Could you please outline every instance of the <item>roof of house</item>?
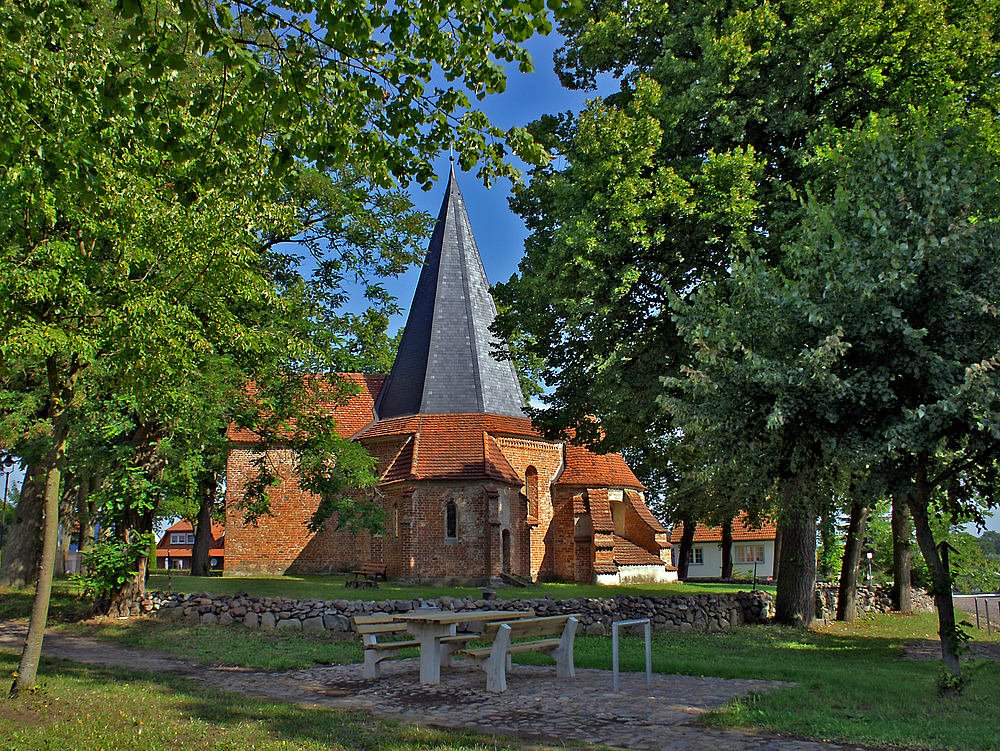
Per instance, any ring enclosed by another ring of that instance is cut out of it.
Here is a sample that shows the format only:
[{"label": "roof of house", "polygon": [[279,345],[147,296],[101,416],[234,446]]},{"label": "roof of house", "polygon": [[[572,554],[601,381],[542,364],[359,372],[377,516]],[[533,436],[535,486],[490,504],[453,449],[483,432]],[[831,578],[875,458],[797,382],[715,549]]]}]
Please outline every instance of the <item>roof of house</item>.
[{"label": "roof of house", "polygon": [[499,342],[489,329],[496,316],[496,309],[460,189],[453,168],[409,311],[400,346],[387,382],[375,402],[375,410],[380,420],[420,414],[448,414],[486,413],[520,417],[525,415],[521,388],[511,360],[498,360],[493,353]]},{"label": "roof of house", "polygon": [[[770,519],[764,519],[760,525],[752,526],[744,513],[733,519],[732,534],[734,542],[741,541],[757,541],[774,540],[776,535],[776,528]],[[694,543],[722,542],[722,526],[710,526],[698,524],[695,529]],[[673,526],[671,537],[672,544],[680,543],[683,531],[683,524]]]},{"label": "roof of house", "polygon": [[[157,549],[161,551],[169,551],[171,556],[178,554],[182,556],[190,554],[190,545],[184,544],[175,546],[170,541],[170,533],[189,533],[195,531],[191,521],[181,519],[166,529],[157,544]],[[225,542],[225,529],[223,524],[213,521],[211,530],[213,541],[217,546],[210,551],[210,555],[218,557],[222,555]]]},{"label": "roof of house", "polygon": [[[332,414],[337,424],[337,431],[342,437],[349,438],[374,421],[374,403],[387,377],[383,374],[338,373],[321,376],[314,376],[312,383],[319,386],[320,394],[316,407]],[[254,432],[246,428],[231,425],[227,435],[230,441],[252,443],[256,442],[260,439]],[[355,393],[344,393],[344,385],[350,386]]]}]

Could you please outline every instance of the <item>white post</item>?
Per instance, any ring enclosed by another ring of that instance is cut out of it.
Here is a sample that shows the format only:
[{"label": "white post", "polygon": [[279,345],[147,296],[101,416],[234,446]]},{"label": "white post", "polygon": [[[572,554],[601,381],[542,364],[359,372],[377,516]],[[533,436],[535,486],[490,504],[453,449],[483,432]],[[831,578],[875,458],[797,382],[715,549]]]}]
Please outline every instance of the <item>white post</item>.
[{"label": "white post", "polygon": [[619,630],[621,626],[644,625],[645,666],[646,670],[646,684],[651,686],[652,680],[651,653],[651,621],[647,618],[612,622],[612,650],[613,672],[613,691],[617,693],[619,689]]}]

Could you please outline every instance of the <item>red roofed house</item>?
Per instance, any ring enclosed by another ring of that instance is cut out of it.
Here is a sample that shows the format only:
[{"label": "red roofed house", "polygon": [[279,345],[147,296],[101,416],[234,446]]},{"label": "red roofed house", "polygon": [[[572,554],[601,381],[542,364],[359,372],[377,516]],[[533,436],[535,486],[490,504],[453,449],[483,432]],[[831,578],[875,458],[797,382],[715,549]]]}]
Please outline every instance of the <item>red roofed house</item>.
[{"label": "red roofed house", "polygon": [[[733,546],[732,554],[734,576],[740,573],[752,575],[756,566],[756,573],[759,578],[772,577],[776,528],[770,520],[765,520],[757,527],[752,526],[744,514],[733,520],[732,528]],[[721,576],[722,566],[722,528],[697,525],[688,564],[688,578],[717,578]],[[678,556],[684,525],[678,524],[673,528],[671,538],[674,560]]]},{"label": "red roofed house", "polygon": [[[166,530],[156,546],[156,568],[190,571],[192,552],[195,534],[191,521],[181,520],[171,526]],[[223,524],[212,522],[212,539],[209,552],[209,565],[212,570],[224,570],[225,537]]]},{"label": "red roofed house", "polygon": [[489,330],[497,313],[453,171],[390,375],[341,374],[359,388],[348,403],[331,408],[343,435],[360,441],[377,460],[386,523],[382,535],[337,531],[332,523],[313,535],[305,526],[317,506],[317,498],[298,487],[290,451],[269,450],[269,458],[282,482],[270,491],[273,516],[261,518],[256,527],[244,524],[237,501],[243,497],[257,438],[249,431],[232,429],[227,471],[227,574],[337,571],[368,562],[384,562],[390,576],[413,580],[491,581],[506,573],[528,578],[613,583],[629,580],[674,580],[667,532],[645,506],[642,484],[618,454],[598,455],[580,447],[542,437],[525,414],[521,390],[512,363],[493,356],[494,338]]}]

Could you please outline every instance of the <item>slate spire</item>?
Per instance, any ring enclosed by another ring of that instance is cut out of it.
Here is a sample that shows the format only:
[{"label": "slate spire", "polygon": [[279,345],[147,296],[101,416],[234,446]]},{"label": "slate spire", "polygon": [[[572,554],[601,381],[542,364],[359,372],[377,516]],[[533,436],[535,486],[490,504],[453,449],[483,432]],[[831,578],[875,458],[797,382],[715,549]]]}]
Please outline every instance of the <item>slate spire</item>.
[{"label": "slate spire", "polygon": [[398,352],[390,374],[375,403],[376,416],[380,420],[415,414],[487,413],[522,417],[526,414],[519,383],[511,361],[498,361],[490,352],[496,341],[489,330],[496,316],[496,309],[455,174],[452,166],[445,195],[412,302]]}]

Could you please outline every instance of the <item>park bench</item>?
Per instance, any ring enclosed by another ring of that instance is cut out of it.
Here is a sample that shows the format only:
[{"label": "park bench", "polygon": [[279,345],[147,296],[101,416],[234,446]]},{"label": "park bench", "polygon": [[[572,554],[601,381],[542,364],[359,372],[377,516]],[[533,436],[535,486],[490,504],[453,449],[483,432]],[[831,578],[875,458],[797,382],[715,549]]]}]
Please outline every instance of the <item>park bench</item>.
[{"label": "park bench", "polygon": [[351,577],[346,583],[347,588],[376,588],[378,579],[386,580],[387,565],[378,563],[365,563],[358,569],[351,571]]},{"label": "park bench", "polygon": [[[556,660],[556,675],[561,678],[575,677],[573,650],[578,620],[574,614],[531,618],[486,624],[483,635],[483,641],[492,639],[492,646],[462,650],[461,654],[482,664],[487,676],[487,690],[497,694],[507,690],[506,674],[513,653],[538,652],[548,654]],[[531,641],[513,641],[526,638],[535,639]]]},{"label": "park bench", "polygon": [[[393,656],[401,650],[420,646],[420,642],[412,639],[394,640],[384,640],[404,635],[407,630],[406,624],[395,620],[393,615],[385,613],[354,616],[352,620],[356,631],[361,636],[364,650],[363,676],[367,679],[376,679],[379,675],[381,662]],[[477,634],[465,634],[450,635],[439,640],[443,646],[441,658],[442,664],[450,664],[452,652],[457,648],[482,637]]]}]

